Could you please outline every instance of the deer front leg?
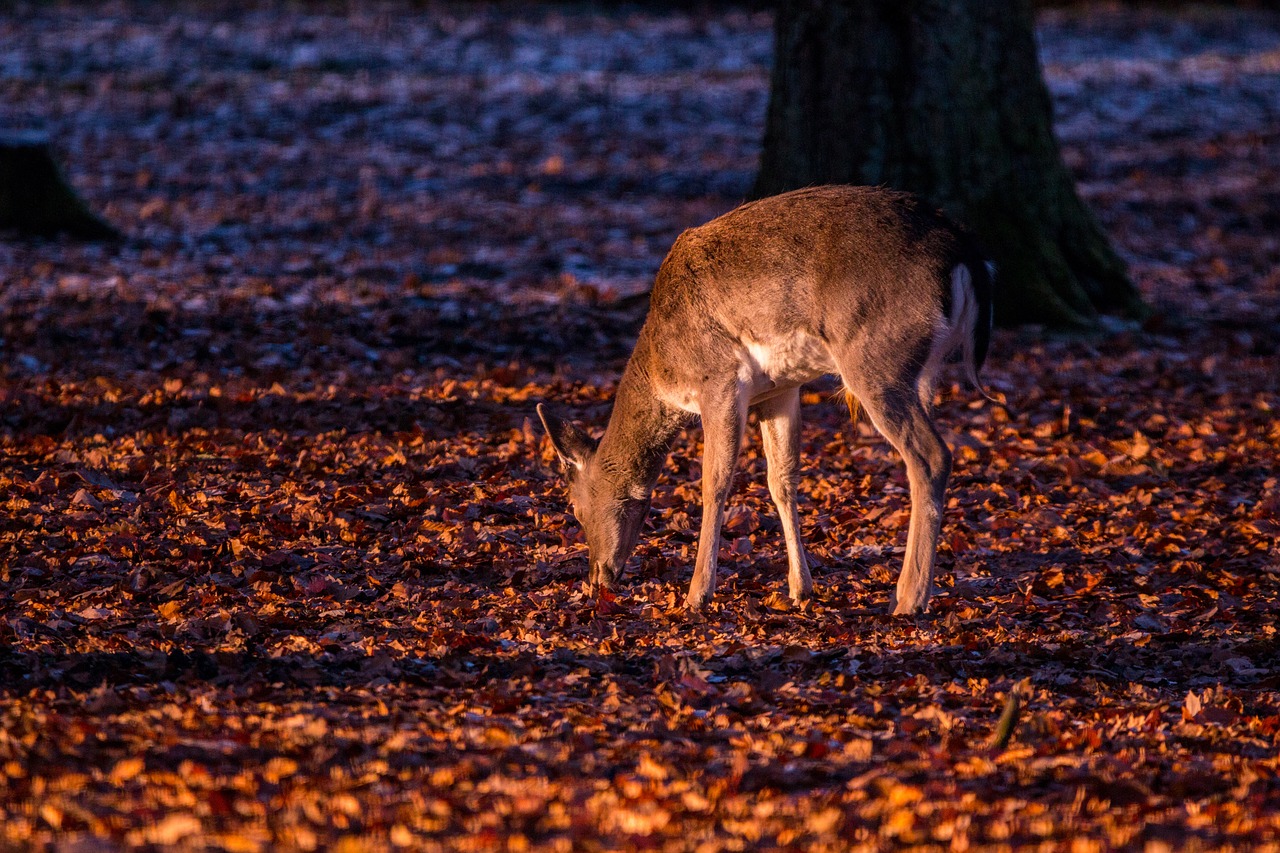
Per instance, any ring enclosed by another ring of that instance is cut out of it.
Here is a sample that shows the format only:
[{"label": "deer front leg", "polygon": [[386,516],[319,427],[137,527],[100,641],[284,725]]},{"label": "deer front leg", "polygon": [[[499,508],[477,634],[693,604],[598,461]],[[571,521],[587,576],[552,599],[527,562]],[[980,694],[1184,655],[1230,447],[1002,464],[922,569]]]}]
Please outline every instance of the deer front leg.
[{"label": "deer front leg", "polygon": [[796,499],[800,465],[799,446],[800,421],[799,414],[799,389],[796,388],[762,403],[757,407],[768,471],[768,487],[779,514],[788,554],[788,582],[790,598],[797,602],[807,599],[812,591],[812,581],[799,531],[799,520]]},{"label": "deer front leg", "polygon": [[700,399],[704,436],[703,470],[702,477],[703,512],[694,574],[685,605],[691,609],[699,609],[709,602],[715,590],[720,534],[726,501],[731,490],[733,474],[739,452],[746,420],[746,392],[735,384],[730,387],[702,393]]}]

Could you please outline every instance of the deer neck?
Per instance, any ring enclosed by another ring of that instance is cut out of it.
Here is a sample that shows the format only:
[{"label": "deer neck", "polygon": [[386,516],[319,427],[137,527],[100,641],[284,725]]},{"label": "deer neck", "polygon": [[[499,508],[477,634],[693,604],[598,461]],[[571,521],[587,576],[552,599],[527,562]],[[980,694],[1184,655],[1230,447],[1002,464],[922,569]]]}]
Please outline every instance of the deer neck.
[{"label": "deer neck", "polygon": [[611,416],[597,451],[597,462],[602,472],[630,497],[649,497],[674,437],[683,424],[683,413],[662,402],[655,394],[650,379],[647,348],[642,340],[628,363],[619,384]]}]

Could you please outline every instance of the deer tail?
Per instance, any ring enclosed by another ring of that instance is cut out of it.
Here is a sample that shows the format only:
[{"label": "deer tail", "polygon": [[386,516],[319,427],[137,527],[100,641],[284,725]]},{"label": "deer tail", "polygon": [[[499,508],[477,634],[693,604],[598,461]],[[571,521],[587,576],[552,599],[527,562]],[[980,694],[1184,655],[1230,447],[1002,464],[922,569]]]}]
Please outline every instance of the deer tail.
[{"label": "deer tail", "polygon": [[992,294],[995,276],[995,265],[989,262],[978,260],[957,265],[952,274],[954,327],[963,331],[961,345],[963,369],[968,380],[983,398],[995,404],[1004,405],[985,390],[978,375],[987,355],[993,322]]}]

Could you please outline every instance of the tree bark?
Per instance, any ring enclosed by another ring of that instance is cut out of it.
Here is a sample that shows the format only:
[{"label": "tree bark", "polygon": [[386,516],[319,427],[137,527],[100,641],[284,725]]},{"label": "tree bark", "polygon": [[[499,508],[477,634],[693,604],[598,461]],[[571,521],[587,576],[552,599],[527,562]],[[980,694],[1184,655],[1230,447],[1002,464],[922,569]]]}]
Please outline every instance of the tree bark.
[{"label": "tree bark", "polygon": [[119,232],[90,210],[74,191],[57,165],[47,139],[38,134],[0,134],[0,229],[12,229],[24,235],[50,237],[63,233],[81,240],[107,240],[120,238]]},{"label": "tree bark", "polygon": [[882,184],[919,193],[971,228],[998,264],[997,319],[1004,324],[1035,322],[1058,327],[1095,326],[1100,312],[1140,317],[1146,309],[1097,221],[1078,196],[1052,131],[1052,104],[1040,71],[1030,7],[1024,0],[797,0],[779,4],[775,27],[775,56],[761,167],[753,193],[757,197],[820,183]]}]

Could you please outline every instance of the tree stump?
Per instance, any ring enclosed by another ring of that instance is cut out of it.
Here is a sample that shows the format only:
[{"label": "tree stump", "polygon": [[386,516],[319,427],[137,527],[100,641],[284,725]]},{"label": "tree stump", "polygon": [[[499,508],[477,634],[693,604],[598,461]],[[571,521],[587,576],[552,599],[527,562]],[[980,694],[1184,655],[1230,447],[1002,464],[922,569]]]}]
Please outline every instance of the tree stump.
[{"label": "tree stump", "polygon": [[1041,74],[1029,4],[1024,0],[798,0],[778,5],[775,35],[776,48],[761,167],[754,192],[757,197],[820,183],[881,184],[919,193],[971,228],[998,264],[996,320],[1008,324],[1034,322],[1060,327],[1090,327],[1102,312],[1141,317],[1146,308],[1092,213],[1078,196],[1053,134],[1051,101]]},{"label": "tree stump", "polygon": [[48,139],[41,133],[0,133],[0,230],[13,230],[25,236],[52,237],[61,233],[80,240],[114,240],[121,236],[117,230],[88,208],[75,192],[58,166]]}]

